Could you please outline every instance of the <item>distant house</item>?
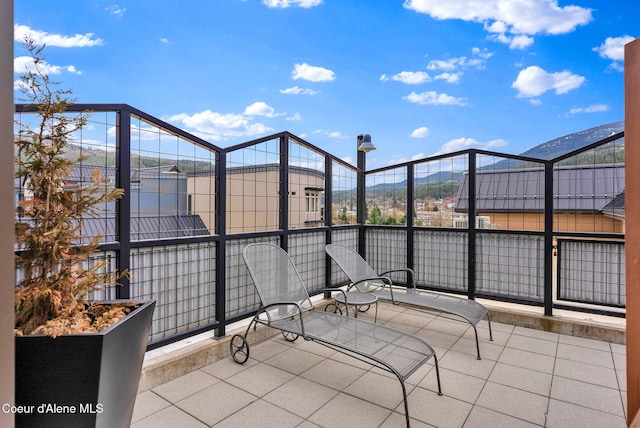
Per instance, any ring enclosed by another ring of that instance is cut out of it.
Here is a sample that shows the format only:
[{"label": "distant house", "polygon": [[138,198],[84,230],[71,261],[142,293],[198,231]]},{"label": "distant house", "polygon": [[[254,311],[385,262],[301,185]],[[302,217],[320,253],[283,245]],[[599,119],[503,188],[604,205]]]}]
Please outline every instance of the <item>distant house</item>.
[{"label": "distant house", "polygon": [[[279,221],[280,165],[275,163],[226,168],[226,211],[227,233],[255,232],[280,229]],[[288,227],[292,229],[319,226],[324,224],[324,195],[325,175],[323,171],[310,168],[290,165],[288,181],[289,193]],[[204,221],[207,227],[212,230],[215,224],[215,202],[213,198],[215,186],[215,177],[212,171],[189,173],[186,196],[189,213],[198,214]]]},{"label": "distant house", "polygon": [[[132,240],[160,239],[210,234],[199,214],[189,213],[187,205],[187,175],[183,173],[174,165],[147,168],[131,169],[130,207],[131,217],[130,230]],[[104,234],[106,242],[116,240],[115,202],[104,203],[103,209],[96,216],[83,219],[83,234],[88,237]],[[112,167],[89,165],[75,165],[65,182],[65,190],[78,188],[92,179],[92,170],[99,169],[103,177],[109,178],[109,186],[115,186],[116,169]],[[32,198],[27,183],[22,183],[19,179],[15,179],[14,186],[15,201]],[[22,221],[29,221],[25,217]]]},{"label": "distant house", "polygon": [[[554,169],[553,188],[554,218],[554,231],[577,232],[624,233],[624,163],[609,163],[607,164],[594,164],[559,166]],[[544,170],[540,168],[515,168],[507,170],[478,170],[476,177],[476,216],[488,217],[492,228],[515,230],[544,230]],[[457,201],[453,211],[460,213],[468,213],[469,201],[469,178],[467,174],[459,187]]]}]

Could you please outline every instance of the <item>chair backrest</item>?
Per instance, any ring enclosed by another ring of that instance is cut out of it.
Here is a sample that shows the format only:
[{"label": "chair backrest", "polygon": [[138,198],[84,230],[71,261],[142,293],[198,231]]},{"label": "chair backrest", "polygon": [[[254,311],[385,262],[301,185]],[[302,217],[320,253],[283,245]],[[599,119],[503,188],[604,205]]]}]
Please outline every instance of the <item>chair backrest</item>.
[{"label": "chair backrest", "polygon": [[354,250],[348,247],[338,244],[330,244],[326,246],[326,252],[338,265],[344,272],[352,283],[355,283],[359,291],[371,291],[380,287],[379,283],[372,284],[371,282],[358,282],[363,280],[376,278],[379,276],[361,256]]},{"label": "chair backrest", "polygon": [[260,298],[264,306],[286,302],[294,302],[299,304],[303,310],[313,310],[313,305],[301,278],[290,257],[283,249],[276,245],[268,243],[254,243],[248,245],[243,251],[243,257]]}]

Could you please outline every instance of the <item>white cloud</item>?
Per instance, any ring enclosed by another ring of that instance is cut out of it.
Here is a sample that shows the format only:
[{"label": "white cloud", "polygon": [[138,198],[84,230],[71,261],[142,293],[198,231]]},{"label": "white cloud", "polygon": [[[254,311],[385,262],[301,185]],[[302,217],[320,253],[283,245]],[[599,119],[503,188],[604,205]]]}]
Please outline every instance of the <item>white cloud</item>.
[{"label": "white cloud", "polygon": [[431,79],[428,73],[420,71],[416,72],[406,71],[401,72],[391,76],[388,76],[384,73],[380,78],[381,81],[386,81],[390,80],[397,81],[407,84],[419,84],[431,81]]},{"label": "white cloud", "polygon": [[[38,66],[43,74],[54,75],[58,75],[65,71],[71,73],[80,75],[82,72],[76,69],[74,65],[60,66],[52,65],[43,60],[38,63]],[[24,56],[14,58],[14,72],[17,73],[31,72],[35,71],[35,65],[32,57]]]},{"label": "white cloud", "polygon": [[316,6],[322,4],[322,0],[263,0],[262,3],[270,8],[285,8],[298,6],[304,8],[308,8]]},{"label": "white cloud", "polygon": [[430,131],[428,128],[423,126],[416,129],[412,132],[411,137],[414,138],[425,138],[429,135]]},{"label": "white cloud", "polygon": [[126,10],[126,8],[123,8],[118,5],[110,5],[105,8],[106,11],[111,13],[117,16],[122,16]]},{"label": "white cloud", "polygon": [[465,56],[450,58],[443,60],[433,60],[428,63],[426,68],[429,70],[443,71],[439,74],[434,79],[444,80],[448,83],[458,83],[463,74],[463,70],[470,69],[484,69],[487,61],[494,54],[485,49],[481,50],[475,46],[472,50],[473,58],[468,58]]},{"label": "white cloud", "polygon": [[313,131],[314,134],[320,135],[332,138],[343,139],[347,137],[342,133],[338,131],[331,131],[318,129],[318,130]]},{"label": "white cloud", "polygon": [[283,114],[276,114],[274,108],[265,103],[260,101],[261,102],[256,102],[246,107],[243,114],[249,116],[264,116],[270,118],[280,116]]},{"label": "white cloud", "polygon": [[67,48],[72,47],[89,47],[103,44],[103,40],[99,38],[95,38],[95,34],[91,33],[82,34],[76,34],[72,36],[67,36],[56,34],[52,34],[42,31],[34,30],[29,27],[24,25],[14,24],[14,40],[22,42],[27,37],[31,38],[39,45],[45,44],[49,46],[63,47]]},{"label": "white cloud", "polygon": [[440,74],[435,77],[435,79],[440,80],[444,80],[448,83],[458,83],[463,73],[459,72],[460,73],[452,73],[446,72]]},{"label": "white cloud", "polygon": [[300,64],[295,64],[292,74],[293,79],[302,79],[314,82],[322,82],[333,81],[335,78],[335,73],[328,69],[321,67],[316,66],[312,66],[306,63]]},{"label": "white cloud", "polygon": [[567,115],[571,115],[583,113],[591,113],[607,111],[609,110],[609,106],[605,104],[594,104],[587,107],[581,108],[583,107],[574,108],[570,109],[570,110],[567,114]]},{"label": "white cloud", "polygon": [[529,98],[539,96],[550,90],[554,90],[556,94],[563,94],[580,87],[586,79],[582,76],[566,71],[550,73],[537,66],[530,66],[520,71],[519,75],[512,85],[513,88],[518,90],[518,97],[523,98]]},{"label": "white cloud", "polygon": [[181,113],[170,117],[167,121],[178,122],[185,126],[189,130],[194,130],[194,133],[201,135],[206,139],[218,141],[228,137],[244,137],[262,134],[273,131],[273,129],[261,123],[252,123],[249,117],[239,114],[221,114],[208,109],[192,115]]},{"label": "white cloud", "polygon": [[279,90],[281,91],[279,92],[284,94],[303,95],[315,95],[319,93],[319,91],[316,91],[309,88],[301,88],[297,86],[296,86],[288,88]]},{"label": "white cloud", "polygon": [[160,37],[160,42],[165,43],[169,43],[169,40],[167,38],[163,37],[161,39]]},{"label": "white cloud", "polygon": [[451,96],[443,93],[438,93],[434,91],[429,91],[420,93],[412,92],[408,95],[402,98],[410,102],[425,105],[427,104],[432,105],[458,105],[463,106],[467,104],[465,99]]},{"label": "white cloud", "polygon": [[[634,40],[634,37],[626,35],[619,37],[609,37],[598,47],[593,48],[593,51],[598,52],[601,57],[615,61],[624,61],[624,45]],[[622,71],[622,67],[618,64],[614,63],[613,68]]]},{"label": "white cloud", "polygon": [[534,41],[528,38],[519,38],[515,41],[513,36],[532,36],[538,34],[564,34],[574,31],[578,26],[588,24],[592,19],[592,9],[571,5],[560,7],[557,0],[522,0],[516,1],[494,0],[450,0],[446,1],[436,0],[405,0],[404,7],[417,12],[427,14],[436,19],[442,20],[449,19],[458,19],[470,22],[482,23],[485,30],[493,35],[500,35],[504,37],[492,37],[494,40],[509,44],[512,49],[526,47]]},{"label": "white cloud", "polygon": [[436,152],[432,155],[438,155],[472,148],[477,149],[489,150],[505,146],[509,143],[502,139],[496,139],[485,142],[481,142],[471,138],[457,138],[446,143]]},{"label": "white cloud", "polygon": [[286,118],[287,121],[299,121],[303,120],[302,117],[299,112],[296,112],[294,115]]}]

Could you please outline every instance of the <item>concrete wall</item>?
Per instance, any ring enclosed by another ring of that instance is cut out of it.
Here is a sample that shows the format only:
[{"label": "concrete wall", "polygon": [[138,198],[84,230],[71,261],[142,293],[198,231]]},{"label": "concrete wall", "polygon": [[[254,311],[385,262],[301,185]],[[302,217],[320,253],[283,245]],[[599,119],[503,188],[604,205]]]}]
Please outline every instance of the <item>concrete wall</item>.
[{"label": "concrete wall", "polygon": [[[13,42],[13,0],[0,0],[0,150],[4,155],[0,157],[0,234],[3,238],[0,242],[0,350],[0,406],[6,403],[13,403],[14,397],[14,340],[13,329],[14,323],[13,294],[14,286],[13,239],[7,239],[14,236],[13,217],[13,155],[13,122],[14,113],[13,94]],[[0,412],[0,427],[14,427],[13,414]]]},{"label": "concrete wall", "polygon": [[[627,391],[628,420],[632,421],[637,414],[640,406],[640,223],[634,219],[640,218],[640,198],[636,192],[630,192],[626,198],[625,204],[626,218],[632,220],[627,222],[626,229],[626,272],[627,302],[626,306],[627,326]],[[626,189],[637,189],[640,185],[640,168],[636,168],[640,163],[640,39],[637,39],[625,46],[625,64],[624,68],[625,98],[625,156],[627,166],[632,166],[626,168]]]}]

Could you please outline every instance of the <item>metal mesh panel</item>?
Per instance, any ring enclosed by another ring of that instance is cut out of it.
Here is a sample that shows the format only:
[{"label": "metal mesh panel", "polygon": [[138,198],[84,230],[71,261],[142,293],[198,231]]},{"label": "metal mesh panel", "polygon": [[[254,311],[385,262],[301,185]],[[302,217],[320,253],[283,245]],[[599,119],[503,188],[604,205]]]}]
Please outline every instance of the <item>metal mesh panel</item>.
[{"label": "metal mesh panel", "polygon": [[191,236],[209,235],[215,232],[215,153],[158,125],[146,122],[139,118],[131,117],[131,187],[130,191],[131,211],[131,240],[136,241]]},{"label": "metal mesh panel", "polygon": [[325,165],[324,156],[293,140],[289,141],[289,184],[288,192],[289,214],[289,228],[292,229],[324,226],[325,212]]},{"label": "metal mesh panel", "polygon": [[[407,267],[407,253],[406,230],[396,230],[373,228],[367,228],[366,235],[366,253],[365,258],[371,267],[379,274],[385,271],[396,269],[402,269]],[[405,273],[394,273],[389,275],[391,280],[398,283],[406,283],[408,280]]]},{"label": "metal mesh panel", "polygon": [[455,211],[458,194],[465,178],[465,173],[468,169],[468,155],[462,155],[421,162],[414,166],[414,197],[413,206],[414,226],[435,227],[463,227],[466,215]]},{"label": "metal mesh panel", "polygon": [[[332,233],[332,243],[344,245],[355,250],[358,245],[358,229],[344,229],[342,230],[334,230]],[[350,280],[332,259],[331,261],[331,276],[330,285],[333,286],[341,285],[346,283]]]},{"label": "metal mesh panel", "polygon": [[288,247],[288,252],[300,274],[308,293],[311,294],[318,290],[326,287],[325,269],[326,263],[326,254],[325,250],[326,240],[326,232],[320,232],[318,233],[297,233],[289,236]]},{"label": "metal mesh panel", "polygon": [[563,299],[605,305],[624,306],[626,301],[625,247],[623,242],[604,242],[558,241],[558,298]]},{"label": "metal mesh panel", "polygon": [[131,297],[135,299],[156,299],[156,304],[151,331],[151,341],[159,340],[186,331],[214,323],[215,319],[216,250],[216,242],[188,244],[132,249],[131,258]]},{"label": "metal mesh panel", "polygon": [[334,161],[332,164],[332,203],[331,212],[333,225],[348,224],[357,224],[357,171],[347,167]]},{"label": "metal mesh panel", "polygon": [[478,292],[542,301],[544,297],[544,240],[543,236],[531,235],[499,234],[478,233],[477,240],[476,269],[477,281],[476,288]]},{"label": "metal mesh panel", "polygon": [[257,238],[230,240],[227,241],[226,250],[226,270],[225,274],[226,286],[226,318],[229,319],[258,309],[260,305],[259,297],[256,294],[256,290],[242,257],[242,252],[248,244],[256,242],[266,242],[278,245],[280,241],[278,237],[255,237]]},{"label": "metal mesh panel", "polygon": [[279,211],[280,171],[280,146],[279,139],[273,139],[244,148],[231,151],[227,153],[227,217],[227,233],[254,232],[276,230],[280,227]]},{"label": "metal mesh panel", "polygon": [[406,225],[406,197],[407,167],[401,167],[366,175],[366,201],[367,213],[366,224],[372,224],[399,225]]},{"label": "metal mesh panel", "polygon": [[554,165],[554,231],[569,232],[624,233],[624,194],[625,188],[624,137],[601,146],[580,153],[564,160]]},{"label": "metal mesh panel", "polygon": [[467,273],[467,248],[468,243],[467,234],[462,232],[430,231],[421,229],[414,231],[414,267],[417,285],[423,285],[457,291],[466,291],[468,282]]}]

